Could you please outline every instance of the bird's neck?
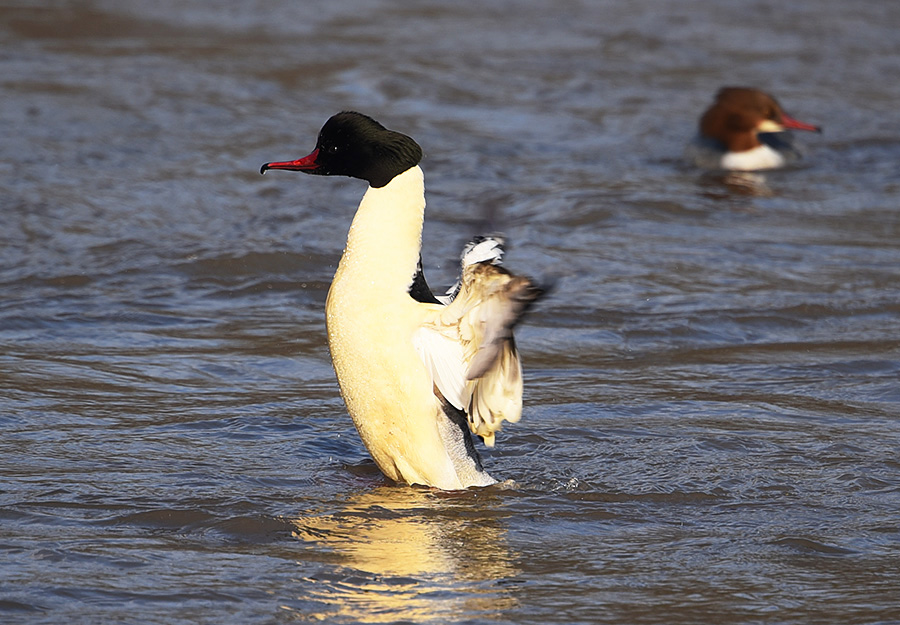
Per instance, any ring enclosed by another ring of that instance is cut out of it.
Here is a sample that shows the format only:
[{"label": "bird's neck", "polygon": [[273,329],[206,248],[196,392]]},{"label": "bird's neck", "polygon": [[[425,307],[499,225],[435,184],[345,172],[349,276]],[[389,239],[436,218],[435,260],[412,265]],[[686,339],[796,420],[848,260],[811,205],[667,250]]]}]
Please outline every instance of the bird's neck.
[{"label": "bird's neck", "polygon": [[375,289],[387,298],[406,294],[413,279],[420,253],[425,204],[423,171],[417,165],[397,176],[382,188],[369,188],[361,201],[348,233],[347,244],[335,277],[335,285],[342,283],[354,289],[364,290]]}]

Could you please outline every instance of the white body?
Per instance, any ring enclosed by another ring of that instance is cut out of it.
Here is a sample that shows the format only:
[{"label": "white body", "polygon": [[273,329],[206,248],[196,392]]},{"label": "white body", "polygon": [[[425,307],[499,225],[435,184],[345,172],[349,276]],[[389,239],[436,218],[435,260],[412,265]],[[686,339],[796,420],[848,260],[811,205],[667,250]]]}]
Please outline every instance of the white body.
[{"label": "white body", "polygon": [[[419,259],[425,205],[423,173],[417,165],[399,175],[384,187],[368,189],[351,224],[346,247],[328,294],[326,309],[329,345],[342,396],[364,444],[383,473],[395,481],[453,489],[487,485],[496,482],[461,450],[458,427],[448,419],[435,392],[436,384],[431,366],[426,364],[414,337],[446,309],[440,305],[418,303],[407,294]],[[454,360],[455,377],[465,379],[465,363],[460,360],[461,348],[450,341],[448,353]],[[447,355],[431,354],[437,362]]]},{"label": "white body", "polygon": [[763,144],[752,149],[739,152],[726,152],[721,158],[721,168],[734,171],[752,171],[779,168],[785,166],[785,159],[783,155],[768,145]]},{"label": "white body", "polygon": [[[754,148],[743,151],[725,151],[718,142],[698,136],[687,145],[685,152],[686,159],[698,167],[711,170],[754,171],[777,169],[796,162],[801,158],[799,151],[794,147],[788,138],[780,138],[781,133],[768,135],[762,144]],[[777,142],[775,147],[768,143]]]}]

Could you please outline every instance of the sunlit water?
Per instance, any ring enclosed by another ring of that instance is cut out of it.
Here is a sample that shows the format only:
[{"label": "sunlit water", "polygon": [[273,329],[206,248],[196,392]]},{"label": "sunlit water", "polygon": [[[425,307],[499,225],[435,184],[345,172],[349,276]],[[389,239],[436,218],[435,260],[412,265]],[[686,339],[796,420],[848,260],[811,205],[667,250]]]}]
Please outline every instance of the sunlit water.
[{"label": "sunlit water", "polygon": [[[9,2],[0,9],[0,553],[0,621],[14,623],[419,623],[900,623],[900,134],[899,3],[878,1],[485,3],[475,6],[418,2],[131,2]],[[452,283],[458,248],[475,231],[503,231],[511,243],[508,265],[556,285],[517,333],[527,371],[525,416],[484,453],[488,470],[511,483],[451,494],[388,484],[369,460],[340,401],[324,342],[323,301],[354,209],[365,188],[361,181],[257,174],[260,163],[305,155],[325,118],[342,109],[357,109],[415,137],[424,148],[429,205],[425,234],[425,270],[435,286]],[[701,110],[722,84],[753,84],[774,92],[791,115],[826,128],[822,136],[803,136],[805,164],[790,171],[728,179],[691,170],[679,159]]]}]

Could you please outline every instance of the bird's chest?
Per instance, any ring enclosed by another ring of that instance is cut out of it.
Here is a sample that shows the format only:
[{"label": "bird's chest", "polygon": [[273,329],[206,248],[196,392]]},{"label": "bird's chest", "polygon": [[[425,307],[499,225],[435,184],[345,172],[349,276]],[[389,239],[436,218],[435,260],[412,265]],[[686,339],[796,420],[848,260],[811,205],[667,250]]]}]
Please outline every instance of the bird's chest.
[{"label": "bird's chest", "polygon": [[358,290],[347,290],[346,285],[337,279],[329,292],[327,311],[328,342],[334,368],[347,408],[363,440],[383,470],[391,465],[386,458],[393,454],[390,450],[434,430],[434,413],[436,407],[431,380],[413,344],[412,336],[421,321],[417,321],[415,302],[407,296],[401,298],[375,297]]},{"label": "bird's chest", "polygon": [[405,293],[385,292],[342,276],[339,271],[329,291],[326,308],[326,319],[329,347],[339,381],[357,386],[378,385],[384,393],[391,386],[404,386],[409,373],[421,368],[422,364],[415,351],[412,340],[415,330],[421,323],[421,314],[415,302]]}]

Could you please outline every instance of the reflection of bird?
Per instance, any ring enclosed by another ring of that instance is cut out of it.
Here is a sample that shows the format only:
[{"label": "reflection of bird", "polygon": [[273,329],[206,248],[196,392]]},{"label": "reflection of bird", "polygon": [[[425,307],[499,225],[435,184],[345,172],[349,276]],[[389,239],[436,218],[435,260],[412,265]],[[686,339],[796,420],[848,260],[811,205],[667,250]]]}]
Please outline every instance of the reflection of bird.
[{"label": "reflection of bird", "polygon": [[346,494],[336,509],[327,513],[303,515],[289,520],[294,529],[294,536],[334,565],[311,579],[304,579],[302,591],[305,621],[410,623],[441,622],[465,620],[480,622],[489,619],[499,611],[517,607],[515,585],[505,584],[519,574],[516,554],[510,552],[503,515],[496,514],[497,502],[490,493],[480,493],[477,500],[466,494],[450,497],[424,490],[381,487]]},{"label": "reflection of bird", "polygon": [[773,97],[757,89],[738,87],[725,87],[717,93],[715,102],[705,111],[699,122],[699,135],[688,148],[688,158],[699,166],[710,169],[749,171],[777,168],[799,158],[799,152],[791,145],[789,134],[784,132],[792,129],[820,132],[820,128],[797,120],[787,115]]},{"label": "reflection of bird", "polygon": [[330,118],[319,133],[316,149],[308,156],[294,161],[266,163],[261,170],[282,169],[324,175],[341,175],[364,179],[370,184],[350,227],[347,243],[327,297],[326,312],[329,345],[342,396],[366,447],[383,473],[393,480],[451,489],[495,483],[483,468],[469,431],[476,433],[490,446],[503,420],[518,421],[522,405],[522,373],[512,329],[543,291],[527,278],[513,275],[495,263],[500,253],[488,254],[483,262],[464,262],[459,289],[449,304],[441,303],[429,290],[422,274],[420,256],[425,203],[423,174],[418,165],[423,151],[411,137],[388,130],[367,116],[346,111]]}]

